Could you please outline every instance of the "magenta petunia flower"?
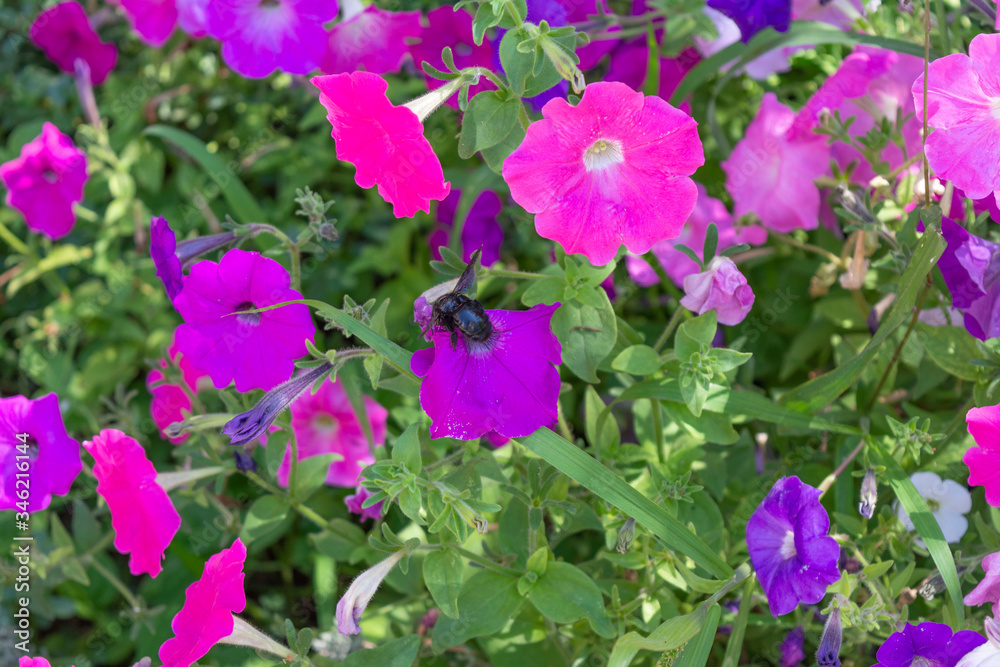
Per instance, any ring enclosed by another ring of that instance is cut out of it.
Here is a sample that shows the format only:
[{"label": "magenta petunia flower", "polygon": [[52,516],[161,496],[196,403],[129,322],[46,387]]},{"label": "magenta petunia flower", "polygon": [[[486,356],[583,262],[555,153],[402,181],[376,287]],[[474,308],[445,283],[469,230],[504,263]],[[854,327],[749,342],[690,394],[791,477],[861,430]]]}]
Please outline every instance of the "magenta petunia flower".
[{"label": "magenta petunia flower", "polygon": [[246,605],[243,569],[247,554],[245,545],[238,537],[232,546],[210,557],[199,580],[190,585],[185,592],[185,601],[182,608],[172,620],[171,627],[175,636],[165,642],[159,650],[159,657],[166,667],[188,667],[206,654],[213,645],[232,634],[235,626],[233,613],[242,611]]},{"label": "magenta petunia flower", "polygon": [[133,28],[146,43],[154,47],[161,47],[171,36],[177,24],[179,14],[176,0],[117,0],[126,14]]},{"label": "magenta petunia flower", "polygon": [[181,28],[192,37],[197,38],[203,37],[208,34],[207,27],[207,8],[210,0],[176,0],[176,5],[178,12],[178,21]]},{"label": "magenta petunia flower", "polygon": [[942,221],[942,230],[947,246],[938,263],[946,284],[952,296],[952,305],[964,314],[965,327],[971,335],[982,340],[1000,336],[1000,256],[1000,245],[970,234],[965,228],[946,217]]},{"label": "magenta petunia flower", "polygon": [[525,311],[485,310],[493,326],[493,334],[485,343],[470,342],[460,335],[454,348],[451,342],[451,334],[442,327],[435,327],[431,333],[434,347],[414,352],[410,369],[419,377],[425,377],[419,393],[421,406],[431,419],[430,433],[432,438],[449,437],[470,441],[495,431],[497,435],[510,438],[523,437],[556,422],[560,381],[556,365],[561,364],[561,345],[550,329],[551,319],[559,304],[540,305]]},{"label": "magenta petunia flower", "polygon": [[[969,44],[969,55],[953,54],[937,59],[930,64],[928,74],[928,126],[933,129],[926,141],[926,153],[930,166],[939,178],[951,181],[973,199],[979,199],[1000,191],[1000,171],[997,160],[1000,149],[1000,34],[979,34]],[[912,90],[917,121],[923,121],[923,74],[913,82]]]},{"label": "magenta petunia flower", "polygon": [[[452,48],[455,64],[458,69],[477,67],[494,68],[493,58],[497,45],[488,38],[484,38],[482,45],[476,45],[473,38],[472,25],[472,16],[464,10],[456,10],[447,6],[434,9],[427,13],[427,25],[422,27],[419,36],[419,41],[409,45],[409,51],[416,66],[420,68],[422,62],[426,62],[439,70],[446,70],[441,54],[444,47]],[[483,77],[478,84],[470,87],[469,92],[470,99],[479,92],[496,89],[487,78]],[[429,91],[443,86],[446,82],[424,75]],[[458,108],[457,97],[451,94],[445,103],[454,108]]]},{"label": "magenta petunia flower", "polygon": [[841,550],[836,541],[827,535],[829,528],[829,517],[819,500],[820,490],[803,483],[796,475],[779,479],[752,515],[746,526],[746,540],[751,561],[766,595],[772,614],[776,617],[792,612],[799,603],[814,604],[822,600],[829,585],[840,579],[837,564]]},{"label": "magenta petunia flower", "polygon": [[[901,130],[907,151],[892,142],[880,154],[892,170],[900,169],[906,161],[906,156],[921,152],[921,125],[914,115],[913,97],[910,90],[913,81],[923,70],[923,59],[870,46],[858,45],[853,53],[844,59],[836,73],[828,78],[797,115],[792,132],[792,136],[814,136],[811,131],[818,126],[820,114],[825,110],[830,113],[838,112],[843,120],[854,118],[848,133],[860,140],[885,119],[895,123],[897,116],[905,119]],[[832,147],[832,156],[841,168],[845,169],[853,162],[859,163],[852,173],[852,181],[866,187],[876,173],[858,148],[838,141]]]},{"label": "magenta petunia flower", "polygon": [[338,3],[334,0],[212,0],[207,4],[206,25],[209,35],[223,42],[222,56],[226,64],[245,77],[256,78],[266,77],[278,69],[291,74],[305,75],[318,68],[327,48],[327,37],[324,24],[335,19],[338,12]]},{"label": "magenta petunia flower", "polygon": [[63,2],[41,13],[29,30],[29,38],[63,71],[75,73],[75,60],[81,59],[89,65],[91,82],[96,85],[103,83],[110,71],[114,68],[117,58],[117,48],[112,44],[102,42],[90,23],[83,7],[78,2]]},{"label": "magenta petunia flower", "polygon": [[925,622],[918,625],[907,623],[902,631],[893,633],[878,650],[876,656],[878,663],[872,667],[954,667],[967,654],[986,642],[986,638],[976,632],[969,630],[954,632],[948,625],[941,623]]},{"label": "magenta petunia flower", "polygon": [[[66,495],[82,468],[79,442],[68,435],[60,412],[58,397],[54,392],[33,400],[20,396],[0,398],[0,469],[2,476],[0,487],[0,510],[12,510],[31,513],[46,509],[50,504],[52,495]],[[24,480],[29,482],[29,493],[24,492]]]},{"label": "magenta petunia flower", "polygon": [[969,448],[962,459],[970,471],[968,483],[973,486],[984,486],[986,499],[991,506],[1000,507],[1000,405],[969,409],[966,419],[968,431],[973,437],[977,446]]},{"label": "magenta petunia flower", "polygon": [[174,305],[185,321],[176,331],[177,347],[193,367],[208,374],[216,388],[223,388],[233,381],[238,392],[260,389],[267,390],[288,379],[294,371],[294,361],[307,353],[306,340],[313,340],[315,329],[308,307],[301,304],[293,304],[260,313],[240,314],[235,313],[303,298],[291,288],[288,272],[276,261],[255,253],[232,248],[218,262],[202,261],[194,265],[181,291],[174,300]]},{"label": "magenta petunia flower", "polygon": [[345,504],[349,512],[356,514],[361,516],[362,520],[369,519],[377,520],[383,517],[383,502],[381,501],[367,508],[363,507],[363,504],[372,494],[363,486],[359,483],[354,494],[349,495],[344,498]]},{"label": "magenta petunia flower", "polygon": [[686,276],[683,281],[685,296],[679,301],[682,306],[700,315],[712,310],[716,311],[718,323],[732,326],[742,322],[752,307],[755,299],[753,291],[746,279],[732,260],[726,257],[715,256],[703,272]]},{"label": "magenta petunia flower", "polygon": [[422,31],[420,11],[391,12],[380,9],[374,5],[363,8],[357,0],[348,0],[342,3],[343,19],[330,29],[327,49],[319,68],[326,74],[350,73],[356,70],[363,70],[376,74],[399,72],[409,52],[408,43],[419,36]]},{"label": "magenta petunia flower", "polygon": [[[182,421],[191,413],[192,407],[191,400],[185,388],[176,384],[157,384],[165,377],[161,371],[154,368],[147,373],[146,384],[151,396],[150,416],[163,437],[176,444],[188,439],[189,434],[184,433],[177,437],[169,437],[164,430],[171,424]],[[182,382],[191,393],[197,394],[204,377],[206,382],[210,382],[206,373],[194,368],[186,357],[181,355],[177,346],[176,333],[167,352],[170,359],[175,362],[182,374]],[[167,368],[167,360],[161,359],[159,363],[162,368]]]},{"label": "magenta petunia flower", "polygon": [[[327,485],[351,488],[356,487],[361,470],[375,461],[363,428],[340,381],[331,382],[328,378],[314,395],[307,390],[291,404],[292,428],[296,438],[299,461],[322,454],[336,453],[342,456],[342,460],[331,463],[326,480]],[[385,443],[387,410],[373,399],[365,395],[364,402],[376,447]],[[289,444],[282,463],[277,472],[277,479],[282,486],[287,486],[291,467],[291,449]]]},{"label": "magenta petunia flower", "polygon": [[819,223],[820,201],[819,189],[814,183],[815,179],[828,174],[830,153],[825,136],[803,133],[791,136],[795,115],[793,111],[781,104],[773,93],[766,93],[757,116],[747,128],[745,135],[722,166],[727,175],[726,186],[734,201],[734,215],[738,217],[752,213],[757,215],[764,226],[779,232],[789,232],[796,229],[815,229]]},{"label": "magenta petunia flower", "polygon": [[23,214],[29,228],[53,239],[62,238],[70,232],[75,223],[74,204],[82,200],[87,176],[87,161],[83,152],[77,149],[69,137],[61,133],[55,125],[46,122],[40,135],[23,146],[19,157],[0,165],[0,180],[8,190],[5,203]]},{"label": "magenta petunia flower", "polygon": [[183,281],[181,262],[176,253],[177,244],[175,234],[164,217],[154,216],[150,224],[150,253],[154,263],[156,274],[164,285],[168,298],[173,300],[181,290]]},{"label": "magenta petunia flower", "polygon": [[[500,259],[500,248],[504,239],[504,233],[498,221],[498,216],[502,209],[502,202],[497,193],[491,190],[483,190],[469,209],[461,228],[461,244],[463,261],[468,263],[476,249],[482,248],[481,261],[484,266],[489,266]],[[434,259],[441,260],[439,246],[447,246],[456,220],[457,210],[462,194],[462,190],[452,189],[448,196],[438,205],[436,215],[439,224],[427,238]]]},{"label": "magenta petunia flower", "polygon": [[377,185],[379,194],[393,205],[393,213],[397,218],[412,217],[419,209],[428,213],[430,200],[443,200],[449,192],[451,183],[445,182],[440,162],[423,133],[422,118],[405,106],[394,106],[386,96],[387,83],[381,76],[365,72],[313,77],[312,82],[320,91],[320,101],[327,110],[338,159],[353,164],[357,169],[355,180],[360,187],[367,188]]},{"label": "magenta petunia flower", "polygon": [[1000,551],[984,556],[982,563],[982,567],[985,573],[984,577],[970,593],[965,596],[963,603],[967,606],[979,606],[989,603],[993,605],[992,611],[995,618],[1000,610]]},{"label": "magenta petunia flower", "polygon": [[697,199],[697,189],[689,176],[705,162],[694,119],[655,96],[647,97],[619,82],[600,82],[588,85],[579,104],[575,107],[555,98],[543,108],[543,119],[530,125],[523,143],[506,159],[502,170],[514,200],[535,215],[535,226],[540,236],[559,242],[568,253],[583,253],[595,266],[611,262],[622,243],[631,253],[644,254],[658,241],[678,236]]},{"label": "magenta petunia flower", "polygon": [[[645,83],[649,61],[649,48],[646,37],[642,37],[622,44],[612,52],[607,72],[603,78],[604,81],[619,81],[638,91],[642,91]],[[674,58],[659,57],[659,80],[657,95],[664,99],[669,99],[685,76],[701,59],[697,51],[689,47]],[[686,113],[690,113],[689,105],[685,102],[681,108]]]},{"label": "magenta petunia flower", "polygon": [[156,470],[147,457],[143,448],[136,440],[115,429],[104,429],[93,440],[84,442],[83,447],[96,459],[93,472],[98,481],[97,491],[107,502],[112,518],[112,526],[116,534],[114,546],[122,554],[130,553],[129,570],[134,575],[147,573],[154,578],[161,572],[164,553],[180,526],[181,519],[166,491],[156,481]]},{"label": "magenta petunia flower", "polygon": [[[677,286],[681,286],[685,277],[700,272],[700,266],[684,253],[674,248],[678,244],[683,244],[694,250],[699,257],[703,258],[703,249],[709,224],[715,223],[719,233],[717,250],[722,251],[737,244],[760,245],[767,241],[767,230],[757,225],[734,226],[734,219],[721,201],[708,195],[703,184],[697,183],[698,199],[694,208],[678,237],[672,240],[656,242],[651,251],[666,273]],[[641,286],[647,287],[660,282],[659,274],[644,258],[631,254],[626,257],[626,267],[632,280]]]}]

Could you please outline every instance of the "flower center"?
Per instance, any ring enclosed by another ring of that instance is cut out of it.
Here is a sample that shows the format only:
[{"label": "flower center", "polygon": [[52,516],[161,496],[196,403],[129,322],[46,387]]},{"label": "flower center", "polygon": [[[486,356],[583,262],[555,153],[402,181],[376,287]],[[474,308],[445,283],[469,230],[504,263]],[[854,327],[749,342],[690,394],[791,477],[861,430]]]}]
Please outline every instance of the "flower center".
[{"label": "flower center", "polygon": [[335,430],[339,425],[338,420],[331,415],[323,413],[318,415],[313,419],[312,424],[313,428],[319,431],[324,431],[326,432]]},{"label": "flower center", "polygon": [[927,502],[928,508],[933,512],[937,512],[940,508],[940,503],[938,500],[930,499],[926,499],[926,504]]},{"label": "flower center", "polygon": [[942,667],[942,663],[938,661],[918,655],[919,656],[915,656],[911,664],[911,667]]},{"label": "flower center", "polygon": [[[237,315],[237,320],[240,324],[244,324],[252,326],[258,325],[261,321],[262,317],[262,313],[242,313]],[[257,307],[251,302],[247,301],[236,306],[235,310],[236,312],[256,309]]]},{"label": "flower center", "polygon": [[42,177],[47,183],[53,184],[58,181],[58,174],[53,170],[49,168],[45,168],[42,173]]},{"label": "flower center", "polygon": [[260,0],[258,7],[266,9],[271,9],[277,7],[281,4],[279,0]]},{"label": "flower center", "polygon": [[792,530],[787,530],[782,542],[779,554],[783,560],[788,560],[795,557],[797,555],[797,551],[795,547],[795,538]]},{"label": "flower center", "polygon": [[586,149],[583,158],[584,163],[587,171],[602,171],[614,165],[624,161],[621,142],[607,139],[600,139]]},{"label": "flower center", "polygon": [[990,105],[991,114],[995,120],[1000,121],[1000,97],[994,98]]}]

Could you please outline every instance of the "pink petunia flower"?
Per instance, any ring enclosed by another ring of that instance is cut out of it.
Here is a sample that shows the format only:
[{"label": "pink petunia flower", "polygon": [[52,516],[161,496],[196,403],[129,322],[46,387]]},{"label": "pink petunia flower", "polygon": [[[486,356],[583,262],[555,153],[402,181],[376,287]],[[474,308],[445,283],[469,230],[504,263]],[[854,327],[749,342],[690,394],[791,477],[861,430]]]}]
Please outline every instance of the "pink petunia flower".
[{"label": "pink petunia flower", "polygon": [[435,327],[430,333],[435,347],[414,352],[410,369],[419,377],[425,377],[420,389],[420,405],[431,418],[430,434],[433,438],[450,437],[462,440],[473,440],[494,431],[500,436],[510,438],[523,437],[556,422],[560,381],[556,365],[561,364],[561,345],[550,329],[551,319],[559,304],[544,305],[539,304],[525,311],[485,310],[493,328],[493,335],[484,342],[470,342],[460,335],[454,348],[450,333],[442,327]]},{"label": "pink petunia flower", "polygon": [[[981,34],[974,37],[969,47],[969,55],[955,54],[938,59],[929,64],[927,97],[928,111],[927,124],[933,130],[926,139],[926,153],[930,166],[939,178],[951,181],[970,198],[981,199],[993,193],[1000,193],[1000,170],[997,159],[1000,154],[1000,34]],[[913,82],[912,91],[917,120],[922,122],[924,78],[922,74]]]},{"label": "pink petunia flower", "polygon": [[[501,246],[504,239],[504,233],[497,219],[503,205],[499,195],[491,190],[483,190],[469,209],[461,226],[461,252],[463,261],[469,262],[473,253],[482,246],[481,262],[485,266],[489,266],[499,260]],[[438,205],[436,215],[439,224],[427,238],[433,259],[441,260],[440,247],[449,245],[449,241],[456,219],[458,206],[461,199],[462,191],[458,189],[452,189],[448,196]]]},{"label": "pink petunia flower", "polygon": [[[377,185],[379,194],[393,205],[393,213],[397,218],[412,217],[419,209],[428,213],[430,200],[443,200],[449,192],[451,183],[445,182],[440,162],[423,133],[423,120],[438,104],[423,105],[420,101],[437,94],[431,93],[410,103],[414,105],[394,106],[386,95],[387,83],[381,76],[364,72],[313,77],[312,82],[320,91],[320,101],[327,110],[338,159],[356,165],[355,181],[362,189]],[[450,86],[440,89],[449,96]]]},{"label": "pink petunia flower", "polygon": [[682,306],[700,315],[712,310],[716,310],[717,320],[720,324],[733,326],[743,321],[753,305],[755,296],[746,279],[731,259],[717,255],[711,261],[705,271],[686,276],[682,282],[686,295],[679,301]]},{"label": "pink petunia flower", "polygon": [[[870,46],[858,45],[853,53],[844,59],[836,73],[829,77],[798,114],[791,134],[810,133],[818,125],[821,111],[838,112],[843,120],[854,119],[848,132],[854,137],[861,139],[886,118],[894,123],[898,117],[905,119],[900,129],[906,146],[906,151],[892,142],[883,150],[882,157],[892,170],[903,167],[907,156],[921,152],[921,125],[914,115],[913,97],[910,91],[913,79],[923,71],[923,62],[920,58]],[[853,182],[866,186],[876,174],[872,167],[857,148],[838,141],[832,147],[832,156],[843,170],[852,162],[859,163],[852,174]]]},{"label": "pink petunia flower", "polygon": [[[151,395],[150,416],[163,437],[176,444],[188,439],[189,433],[184,433],[176,437],[167,436],[166,428],[174,423],[183,421],[192,409],[191,399],[183,386],[175,384],[158,384],[164,379],[164,375],[160,370],[152,369],[147,374],[146,385]],[[207,374],[193,367],[187,357],[181,356],[177,345],[175,332],[174,339],[167,351],[169,358],[176,363],[182,375],[182,381],[189,391],[196,394],[203,379],[209,380]],[[167,360],[161,359],[159,363],[162,368],[167,368]]]},{"label": "pink petunia flower", "polygon": [[974,486],[979,485],[984,486],[987,501],[991,506],[1000,507],[1000,405],[970,409],[966,416],[969,431],[978,446],[967,449],[962,461],[968,466],[970,473],[968,484]]},{"label": "pink petunia flower", "polygon": [[208,373],[216,388],[223,388],[233,381],[238,392],[260,389],[267,390],[288,379],[294,371],[294,361],[307,353],[306,340],[313,340],[315,329],[308,307],[301,304],[293,304],[260,313],[240,314],[235,313],[302,298],[299,292],[290,288],[289,273],[276,261],[254,252],[231,248],[219,262],[202,261],[194,265],[173,303],[185,321],[175,333],[178,349],[195,369]]},{"label": "pink petunia flower", "polygon": [[114,68],[117,58],[117,48],[112,44],[102,42],[90,23],[83,7],[78,2],[63,2],[41,13],[29,30],[29,38],[63,71],[75,73],[75,60],[81,59],[89,65],[91,82],[95,85],[103,83],[110,71]]},{"label": "pink petunia flower", "polygon": [[987,603],[993,603],[992,613],[995,617],[1000,611],[1000,551],[984,556],[982,563],[982,567],[986,575],[969,594],[965,596],[963,603],[967,606],[980,606]]},{"label": "pink petunia flower", "polygon": [[[296,439],[299,461],[322,454],[336,453],[342,455],[343,460],[331,462],[326,481],[327,485],[352,488],[357,485],[360,472],[368,465],[375,462],[364,431],[341,382],[326,380],[315,394],[307,391],[291,403],[292,427]],[[385,444],[387,410],[370,397],[364,396],[364,402],[375,445]],[[291,463],[291,448],[289,444],[282,463],[277,472],[277,479],[282,486],[288,486]]]},{"label": "pink petunia flower", "polygon": [[[440,70],[446,69],[441,53],[444,48],[448,47],[452,49],[455,65],[460,69],[475,67],[493,68],[493,58],[497,45],[486,37],[480,46],[474,43],[472,28],[472,16],[464,10],[457,11],[450,7],[439,7],[427,13],[428,25],[421,28],[418,41],[409,45],[409,51],[418,69],[424,61]],[[470,87],[469,92],[470,99],[479,92],[496,89],[494,85],[486,78],[482,78],[478,84]],[[446,84],[446,82],[424,75],[429,90],[434,90]],[[450,94],[445,103],[454,108],[458,108],[457,98]]]},{"label": "pink petunia flower", "polygon": [[247,554],[245,545],[238,537],[231,548],[225,549],[209,558],[200,579],[187,588],[183,607],[172,620],[171,628],[175,636],[165,642],[159,650],[159,657],[166,667],[188,667],[205,655],[214,645],[234,632],[235,623],[233,614],[242,611],[246,605],[243,569]]},{"label": "pink petunia flower", "polygon": [[82,445],[95,459],[94,474],[98,481],[97,491],[107,502],[112,518],[112,526],[116,534],[114,546],[122,554],[130,553],[129,570],[134,575],[147,573],[154,578],[161,572],[164,553],[180,526],[181,519],[167,493],[156,481],[156,470],[147,457],[143,448],[136,440],[117,430],[106,429]]},{"label": "pink petunia flower", "polygon": [[319,68],[326,74],[348,73],[357,70],[363,70],[376,74],[399,72],[409,52],[409,39],[419,37],[422,31],[420,10],[393,12],[380,9],[374,5],[363,7],[359,0],[342,0],[342,20],[330,28],[327,49]]},{"label": "pink petunia flower", "polygon": [[[56,393],[50,393],[32,401],[23,396],[0,398],[0,486],[0,510],[13,510],[31,513],[46,509],[50,504],[52,495],[66,495],[82,468],[79,442],[68,435],[60,411]],[[24,491],[24,480],[28,482],[29,493]]]},{"label": "pink petunia flower", "polygon": [[689,176],[705,162],[694,119],[655,96],[647,97],[619,82],[600,82],[588,85],[579,104],[575,107],[560,99],[551,100],[543,110],[543,119],[530,125],[523,143],[504,161],[503,174],[514,200],[535,216],[535,228],[542,237],[558,241],[568,253],[583,253],[595,266],[611,262],[622,243],[631,253],[644,254],[658,241],[677,237],[694,207],[698,191]]},{"label": "pink petunia flower", "polygon": [[[735,226],[734,219],[721,201],[708,195],[707,191],[702,184],[696,183],[698,190],[698,200],[681,233],[676,239],[658,242],[650,249],[668,276],[677,286],[681,286],[685,277],[698,273],[701,269],[689,256],[674,247],[678,244],[684,244],[693,250],[703,260],[703,249],[709,224],[715,223],[719,233],[717,250],[721,251],[738,244],[761,245],[767,241],[767,230],[757,225]],[[644,258],[631,254],[626,256],[626,268],[632,280],[641,286],[647,287],[660,282],[659,274]]]},{"label": "pink petunia flower", "polygon": [[807,132],[795,137],[790,136],[795,116],[794,112],[780,103],[774,93],[766,93],[757,116],[749,125],[743,139],[736,145],[729,158],[721,166],[727,175],[726,186],[734,201],[734,213],[737,217],[752,213],[757,215],[764,226],[779,232],[787,232],[797,229],[814,229],[819,225],[820,195],[814,180],[829,173],[830,150],[823,136]]},{"label": "pink petunia flower", "polygon": [[50,661],[42,657],[38,657],[32,658],[24,656],[19,658],[18,667],[51,667]]},{"label": "pink petunia flower", "polygon": [[74,204],[82,200],[87,176],[87,161],[83,152],[77,149],[69,137],[61,133],[55,125],[46,122],[40,135],[23,146],[19,157],[0,165],[0,180],[8,190],[6,197],[7,205],[20,211],[24,216],[29,229],[42,233],[52,239],[62,238],[70,232],[75,222]]},{"label": "pink petunia flower", "polygon": [[161,47],[171,36],[178,22],[178,8],[176,0],[117,0],[126,14],[133,28],[146,43],[157,48]]},{"label": "pink petunia flower", "polygon": [[245,77],[262,78],[279,69],[290,74],[306,75],[317,68],[327,48],[327,38],[324,24],[336,18],[338,11],[337,0],[223,0],[212,0],[207,5],[207,31],[213,37],[223,42],[222,53],[223,60],[236,71]]},{"label": "pink petunia flower", "polygon": [[359,483],[356,488],[355,493],[347,496],[343,499],[349,512],[361,516],[362,520],[369,519],[377,520],[383,517],[383,508],[384,502],[381,501],[367,508],[363,507],[363,503],[372,495],[367,489]]}]

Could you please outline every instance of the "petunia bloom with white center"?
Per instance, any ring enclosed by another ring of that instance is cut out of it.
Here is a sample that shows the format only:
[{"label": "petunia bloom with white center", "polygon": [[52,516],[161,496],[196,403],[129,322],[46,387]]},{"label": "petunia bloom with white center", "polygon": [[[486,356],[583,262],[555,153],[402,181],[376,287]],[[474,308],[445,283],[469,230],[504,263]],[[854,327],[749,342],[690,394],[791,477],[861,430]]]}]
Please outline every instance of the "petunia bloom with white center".
[{"label": "petunia bloom with white center", "polygon": [[[910,478],[917,490],[926,501],[930,510],[938,523],[948,544],[958,542],[968,529],[968,520],[965,516],[972,508],[971,494],[964,486],[953,480],[942,480],[935,472],[916,472]],[[897,517],[910,532],[916,528],[905,509],[897,503],[896,508]]]}]

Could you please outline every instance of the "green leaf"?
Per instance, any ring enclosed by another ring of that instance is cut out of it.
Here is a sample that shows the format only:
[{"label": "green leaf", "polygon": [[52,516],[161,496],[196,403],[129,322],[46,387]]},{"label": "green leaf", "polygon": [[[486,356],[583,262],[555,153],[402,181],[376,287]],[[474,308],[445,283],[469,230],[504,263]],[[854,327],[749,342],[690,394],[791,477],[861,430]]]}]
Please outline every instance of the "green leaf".
[{"label": "green leaf", "polygon": [[297,474],[296,485],[292,492],[293,497],[301,502],[307,499],[326,481],[331,463],[341,461],[344,457],[340,454],[332,453],[313,456],[299,460],[297,467]]},{"label": "green leaf", "polygon": [[352,652],[340,663],[341,667],[370,667],[374,665],[381,667],[410,667],[416,659],[419,650],[421,638],[416,635],[409,635],[404,637],[396,639],[374,649],[365,649]]},{"label": "green leaf", "polygon": [[268,219],[251,194],[238,178],[238,172],[231,169],[219,155],[209,152],[205,144],[198,138],[180,129],[164,125],[153,125],[144,129],[143,134],[163,139],[183,154],[193,159],[218,186],[230,207],[235,218],[242,223],[257,222],[264,222]]},{"label": "green leaf", "polygon": [[718,554],[659,505],[653,502],[587,453],[548,429],[540,429],[533,434],[519,440],[522,444],[551,465],[620,510],[626,515],[635,518],[638,523],[661,540],[667,548],[690,557],[695,563],[714,575],[721,577],[730,577],[734,572]]},{"label": "green leaf", "polygon": [[458,599],[459,618],[455,619],[445,616],[439,617],[433,632],[432,646],[435,653],[440,653],[448,648],[462,644],[475,637],[494,634],[500,631],[519,610],[524,600],[516,591],[517,579],[491,570],[482,570],[466,580],[462,586]]},{"label": "green leaf", "polygon": [[506,158],[521,144],[525,136],[525,129],[518,122],[506,137],[494,146],[481,150],[480,154],[487,165],[495,174],[501,174],[503,163]]},{"label": "green leaf", "polygon": [[391,456],[393,462],[404,467],[412,473],[419,473],[422,469],[422,464],[419,433],[420,424],[413,423],[398,437],[393,446]]},{"label": "green leaf", "polygon": [[716,413],[704,411],[698,416],[694,415],[686,405],[663,400],[660,405],[673,422],[679,425],[686,431],[706,442],[721,444],[733,444],[739,439],[739,435],[732,426],[732,418],[725,413]]},{"label": "green leaf", "polygon": [[266,546],[282,535],[291,523],[290,507],[281,497],[269,495],[256,500],[251,507],[244,522],[240,537],[249,545],[255,542],[261,542],[261,547]]},{"label": "green leaf", "polygon": [[864,568],[863,571],[866,577],[870,578],[879,578],[888,572],[894,566],[894,561],[890,560],[889,561],[879,562],[871,564]]},{"label": "green leaf", "polygon": [[[541,56],[539,46],[532,47],[526,54],[518,51],[518,45],[530,39],[528,31],[524,27],[507,31],[502,40],[499,49],[500,60],[513,92],[520,97],[532,97],[542,93],[559,83],[563,79],[547,57]],[[536,65],[539,61],[541,65],[540,71],[536,72]],[[554,38],[555,42],[563,43],[565,39]],[[575,44],[575,36],[572,39]]]},{"label": "green leaf", "polygon": [[518,116],[521,106],[520,99],[504,99],[503,93],[496,91],[485,91],[476,95],[471,99],[462,119],[462,124],[458,147],[459,156],[465,159],[472,157],[476,152],[497,145],[507,137],[518,123]]},{"label": "green leaf", "polygon": [[704,667],[708,662],[712,646],[714,642],[721,614],[721,607],[716,604],[709,611],[702,627],[695,638],[690,641],[684,648],[673,667]]},{"label": "green leaf", "polygon": [[[753,601],[753,591],[756,583],[754,577],[750,577],[745,585],[736,620],[733,626],[722,663],[722,667],[737,667],[741,653],[750,611]],[[685,653],[690,647],[685,647]]]},{"label": "green leaf", "polygon": [[52,248],[50,252],[36,263],[32,264],[23,263],[21,269],[10,281],[7,288],[8,297],[12,297],[24,287],[32,283],[47,273],[66,266],[71,266],[93,257],[93,249],[88,246],[79,246],[68,244],[61,244]]},{"label": "green leaf", "polygon": [[693,354],[701,352],[703,346],[711,346],[717,331],[717,322],[716,313],[714,309],[700,316],[687,320],[678,327],[675,344],[675,353],[681,361],[689,359]]},{"label": "green leaf", "polygon": [[87,551],[96,544],[101,534],[100,526],[87,506],[80,500],[78,499],[73,501],[73,508],[71,522],[73,537],[79,549],[83,551]]},{"label": "green leaf", "polygon": [[588,442],[593,446],[600,449],[616,446],[622,440],[617,422],[614,418],[604,420],[602,429],[598,430],[597,423],[600,415],[606,406],[592,385],[588,385],[585,391],[584,401],[585,413],[585,432]]},{"label": "green leaf", "polygon": [[637,653],[641,650],[664,652],[682,647],[696,635],[708,623],[710,610],[714,615],[717,623],[721,610],[714,601],[709,609],[704,603],[691,613],[670,618],[658,627],[647,637],[642,637],[639,633],[632,631],[622,636],[615,644],[608,662],[608,667],[627,667]]},{"label": "green leaf", "polygon": [[575,566],[564,562],[551,562],[529,591],[527,597],[543,616],[561,624],[572,623],[583,618],[587,619],[592,629],[599,635],[606,638],[614,637],[616,633],[605,608],[601,591],[591,577]]},{"label": "green leaf", "polygon": [[938,231],[932,227],[928,227],[920,241],[909,264],[900,281],[900,288],[892,307],[880,325],[878,330],[861,353],[833,370],[815,379],[808,381],[786,393],[781,402],[791,408],[809,412],[816,412],[826,407],[852,386],[874,359],[880,347],[897,327],[914,316],[913,309],[919,294],[925,288],[926,279],[944,250],[946,243]]},{"label": "green leaf", "polygon": [[918,322],[914,333],[934,363],[952,375],[968,381],[976,381],[979,375],[976,367],[970,361],[983,357],[979,350],[974,339],[964,327],[944,326],[932,326],[922,322]]},{"label": "green leaf", "polygon": [[330,521],[331,527],[338,532],[326,531],[319,533],[311,533],[310,538],[318,551],[336,561],[357,562],[367,547],[364,531],[355,524],[340,518],[335,518]]},{"label": "green leaf", "polygon": [[265,463],[267,471],[272,478],[276,478],[277,474],[286,454],[291,435],[291,430],[286,428],[269,435],[267,441],[268,445],[265,449]]},{"label": "green leaf", "polygon": [[455,550],[450,548],[435,551],[432,551],[425,556],[423,563],[423,572],[424,580],[428,590],[443,614],[454,619],[459,619],[458,598],[462,584],[464,564],[463,560]]},{"label": "green leaf", "polygon": [[589,383],[596,384],[599,380],[596,374],[597,368],[614,346],[616,339],[617,323],[614,311],[607,296],[603,291],[600,297],[602,304],[600,309],[581,304],[574,300],[562,304],[554,314],[552,320],[552,329],[562,345],[562,362],[579,377]]},{"label": "green leaf", "polygon": [[660,369],[660,357],[652,347],[645,345],[633,345],[623,350],[612,362],[612,368],[633,375],[641,376],[651,374]]},{"label": "green leaf", "polygon": [[543,303],[550,304],[563,301],[566,282],[562,276],[550,276],[535,281],[526,289],[522,296],[522,303],[527,306],[531,306]]},{"label": "green leaf", "polygon": [[930,554],[942,576],[957,620],[952,626],[956,630],[963,626],[964,618],[963,596],[952,552],[944,537],[939,525],[924,500],[898,462],[875,441],[870,439],[867,445],[877,463],[885,466],[884,478],[892,487],[899,501],[909,516],[920,536],[924,541]]}]

